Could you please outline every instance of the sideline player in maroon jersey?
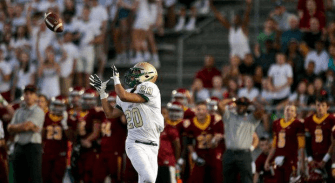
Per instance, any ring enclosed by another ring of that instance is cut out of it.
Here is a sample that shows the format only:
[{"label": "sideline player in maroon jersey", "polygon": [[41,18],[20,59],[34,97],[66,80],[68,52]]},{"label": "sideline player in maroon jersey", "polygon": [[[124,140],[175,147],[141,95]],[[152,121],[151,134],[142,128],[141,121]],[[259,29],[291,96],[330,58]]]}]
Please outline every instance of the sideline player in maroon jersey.
[{"label": "sideline player in maroon jersey", "polygon": [[299,154],[301,162],[300,161],[301,168],[304,172],[304,150],[305,144],[304,127],[303,123],[296,119],[296,106],[289,104],[284,108],[284,118],[279,119],[273,122],[273,130],[274,138],[273,142],[272,147],[265,163],[265,170],[270,170],[270,160],[274,158],[276,166],[275,173],[275,177],[278,183],[288,183],[292,175],[295,177],[299,177],[297,174],[297,170],[298,154]]},{"label": "sideline player in maroon jersey", "polygon": [[[271,147],[271,145],[269,139],[261,136],[259,146],[262,151],[260,155],[258,157],[255,162],[256,167],[256,171],[253,178],[253,183],[258,183],[259,180],[262,180],[262,182],[267,183],[275,183],[277,182],[274,176],[274,168],[271,164],[270,171],[268,171],[264,169],[265,163],[270,151]],[[273,161],[273,160],[274,159],[270,160]]]},{"label": "sideline player in maroon jersey", "polygon": [[218,178],[219,179],[215,182],[221,182],[223,181],[223,177],[222,173],[223,169],[222,164],[222,156],[225,150],[224,131],[224,124],[222,120],[222,116],[219,114],[218,109],[218,104],[220,101],[217,97],[213,97],[207,100],[207,108],[210,114],[214,116],[214,124],[213,122],[214,136],[212,140],[213,148],[212,150],[211,148],[212,156],[212,162],[213,166],[216,170],[215,172],[219,174],[214,177]]},{"label": "sideline player in maroon jersey", "polygon": [[62,183],[66,168],[67,150],[67,145],[68,137],[70,137],[70,133],[67,122],[66,101],[62,96],[58,96],[52,99],[50,106],[50,111],[46,113],[45,117],[45,121],[43,127],[42,135],[43,141],[42,171],[43,182],[48,183]]},{"label": "sideline player in maroon jersey", "polygon": [[[86,89],[81,99],[82,103],[83,118],[80,114],[77,126],[77,133],[79,137],[79,142],[81,146],[77,165],[78,169],[78,178],[84,182],[84,183],[88,183],[93,182],[93,174],[94,164],[96,160],[97,153],[96,144],[96,140],[99,136],[101,123],[105,117],[104,112],[97,107],[97,101],[98,93],[93,89]],[[85,112],[87,114],[84,116]]]},{"label": "sideline player in maroon jersey", "polygon": [[[178,130],[174,127],[166,123],[166,120],[168,120],[168,114],[164,115],[163,114],[164,119],[164,123],[165,125],[164,130],[161,134],[160,139],[160,146],[158,156],[158,173],[156,182],[163,183],[175,183],[176,181],[176,171],[175,167],[176,163],[176,160],[179,159],[181,151],[180,143],[179,134]],[[166,109],[162,107],[162,115]]]},{"label": "sideline player in maroon jersey", "polygon": [[[219,175],[222,176],[220,170],[216,169],[213,165],[210,149],[213,147],[212,139],[214,135],[213,125],[215,121],[214,116],[211,116],[208,111],[206,102],[199,102],[196,106],[196,117],[193,118],[190,125],[186,130],[188,137],[188,148],[191,155],[192,159],[195,163],[194,167],[193,167],[189,182],[191,183],[206,182],[210,182],[214,183],[219,182],[220,178],[215,177]],[[194,140],[197,142],[193,143],[193,141]]]},{"label": "sideline player in maroon jersey", "polygon": [[188,157],[187,142],[187,138],[185,133],[185,129],[190,125],[190,120],[188,119],[183,119],[184,117],[184,113],[183,106],[180,102],[176,101],[167,104],[168,113],[166,117],[164,118],[166,123],[171,126],[177,129],[179,136],[180,141],[181,153],[180,157],[177,161],[176,168],[180,173],[183,181],[187,182],[188,179],[190,174],[190,162]]},{"label": "sideline player in maroon jersey", "polygon": [[[113,183],[118,183],[122,182],[121,178],[121,174],[123,159],[123,155],[125,152],[125,143],[127,132],[126,120],[124,116],[120,117],[111,119],[104,119],[101,124],[101,150],[95,166],[96,167],[93,172],[94,179],[93,179],[95,183],[104,183],[105,178],[110,174]],[[112,107],[116,106],[116,92],[110,92],[107,99],[109,103]]]},{"label": "sideline player in maroon jersey", "polygon": [[172,102],[176,101],[182,104],[183,105],[184,117],[182,118],[187,119],[192,119],[195,115],[194,111],[190,108],[188,106],[191,102],[192,104],[190,93],[187,89],[182,88],[178,88],[180,89],[174,90],[172,92]]},{"label": "sideline player in maroon jersey", "polygon": [[[306,134],[306,151],[309,163],[311,168],[317,168],[326,169],[328,175],[331,175],[331,161],[330,161],[332,149],[333,147],[331,146],[332,142],[332,129],[335,124],[335,119],[334,115],[330,115],[328,112],[329,106],[326,98],[322,97],[318,97],[316,101],[316,113],[306,118],[304,122]],[[332,178],[332,176],[328,176],[327,182],[335,182],[335,179]]]},{"label": "sideline player in maroon jersey", "polygon": [[327,176],[332,176],[334,180],[335,178],[335,139],[334,141],[335,137],[335,125],[332,129],[332,139],[333,139],[332,143],[331,147],[332,145],[332,150],[331,154],[332,158],[332,163],[331,170],[332,168],[332,173],[329,175]]},{"label": "sideline player in maroon jersey", "polygon": [[5,136],[5,132],[4,130],[2,121],[0,119],[0,182],[7,183],[8,183],[8,169],[7,152],[5,146],[6,145]]}]

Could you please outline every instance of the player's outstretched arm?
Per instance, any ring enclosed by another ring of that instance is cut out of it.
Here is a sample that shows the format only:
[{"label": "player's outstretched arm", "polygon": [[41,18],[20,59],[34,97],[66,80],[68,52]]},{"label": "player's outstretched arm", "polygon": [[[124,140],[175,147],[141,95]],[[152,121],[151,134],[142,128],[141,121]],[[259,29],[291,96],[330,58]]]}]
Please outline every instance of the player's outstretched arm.
[{"label": "player's outstretched arm", "polygon": [[113,76],[111,77],[114,81],[115,89],[115,91],[120,99],[120,100],[124,102],[139,103],[144,103],[148,101],[140,95],[139,94],[127,92],[122,86],[120,82],[119,75],[119,73],[116,67],[114,65],[112,66]]},{"label": "player's outstretched arm", "polygon": [[101,81],[99,77],[95,74],[89,77],[90,81],[90,85],[94,87],[98,92],[100,96],[103,109],[105,114],[107,118],[115,118],[119,117],[124,114],[123,113],[121,110],[117,109],[115,109],[110,105],[109,104],[107,100],[108,94],[105,92],[107,84],[110,80],[108,80],[104,82]]}]

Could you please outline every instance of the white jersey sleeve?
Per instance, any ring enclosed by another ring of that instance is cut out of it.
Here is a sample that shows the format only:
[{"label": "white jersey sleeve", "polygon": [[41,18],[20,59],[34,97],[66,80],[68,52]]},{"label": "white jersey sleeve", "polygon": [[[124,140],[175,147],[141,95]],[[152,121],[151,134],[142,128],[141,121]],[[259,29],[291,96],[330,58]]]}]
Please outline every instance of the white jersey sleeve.
[{"label": "white jersey sleeve", "polygon": [[[159,143],[159,139],[160,135],[164,128],[164,121],[163,117],[161,113],[161,97],[160,92],[156,84],[149,82],[145,82],[138,85],[136,89],[133,93],[141,95],[147,102],[141,103],[135,103],[125,102],[121,101],[119,97],[116,98],[116,102],[117,106],[116,107],[123,111],[126,117],[127,121],[128,134],[127,139],[131,140],[152,141],[158,143]],[[129,89],[128,92],[131,92],[132,89]]]}]

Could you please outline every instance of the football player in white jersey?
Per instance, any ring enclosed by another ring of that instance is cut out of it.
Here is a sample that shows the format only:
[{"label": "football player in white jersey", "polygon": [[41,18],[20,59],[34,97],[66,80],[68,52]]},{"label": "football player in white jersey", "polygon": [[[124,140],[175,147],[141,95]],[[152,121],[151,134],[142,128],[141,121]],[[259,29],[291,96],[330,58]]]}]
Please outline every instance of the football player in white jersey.
[{"label": "football player in white jersey", "polygon": [[157,158],[158,154],[160,133],[163,131],[164,125],[164,120],[161,111],[161,97],[159,89],[155,83],[158,75],[154,66],[146,62],[138,63],[125,74],[125,83],[132,88],[125,90],[120,83],[119,74],[115,66],[112,66],[113,76],[110,78],[114,80],[115,90],[117,94],[116,107],[114,108],[109,105],[107,99],[108,95],[105,90],[106,86],[109,81],[102,82],[97,75],[90,75],[90,84],[96,88],[100,95],[103,108],[107,118],[116,118],[124,114],[126,115],[128,132],[126,143],[126,151],[127,155],[131,161],[133,166],[139,175],[139,183],[154,183],[156,180],[158,168]]}]

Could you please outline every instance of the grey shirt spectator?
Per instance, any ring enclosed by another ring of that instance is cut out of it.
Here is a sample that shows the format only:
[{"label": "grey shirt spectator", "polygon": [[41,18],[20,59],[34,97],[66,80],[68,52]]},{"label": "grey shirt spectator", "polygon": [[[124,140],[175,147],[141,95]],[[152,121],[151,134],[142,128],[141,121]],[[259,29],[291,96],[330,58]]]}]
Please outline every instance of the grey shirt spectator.
[{"label": "grey shirt spectator", "polygon": [[[261,117],[263,116],[264,112],[261,106],[255,106],[256,111],[252,114],[247,113],[247,109],[250,103],[248,99],[243,97],[235,101],[235,99],[228,99],[222,100],[219,104],[219,109],[223,117],[225,128],[225,138],[227,150],[224,154],[223,159],[223,165],[224,183],[234,183],[238,181],[236,179],[239,172],[241,179],[240,177],[241,182],[246,183],[252,183],[252,172],[251,163],[252,161],[250,149],[249,149],[252,144],[253,134],[256,128],[260,122]],[[236,102],[236,112],[229,111],[228,104],[232,102]]]},{"label": "grey shirt spectator", "polygon": [[[15,113],[12,119],[10,124],[14,124],[12,125],[23,123],[29,121],[30,121],[41,129],[42,129],[45,115],[42,109],[37,106],[37,104],[35,104],[29,107],[25,105],[18,109]],[[14,142],[23,145],[29,143],[42,143],[41,131],[35,132],[31,131],[28,131],[24,132],[18,133],[15,135]]]},{"label": "grey shirt spectator", "polygon": [[252,143],[252,139],[253,133],[254,133],[256,128],[259,124],[261,120],[257,120],[254,116],[254,114],[250,114],[246,113],[242,115],[238,114],[234,111],[230,111],[227,105],[225,112],[223,116],[225,127],[225,136],[226,148],[229,149],[245,150],[249,149]]}]

